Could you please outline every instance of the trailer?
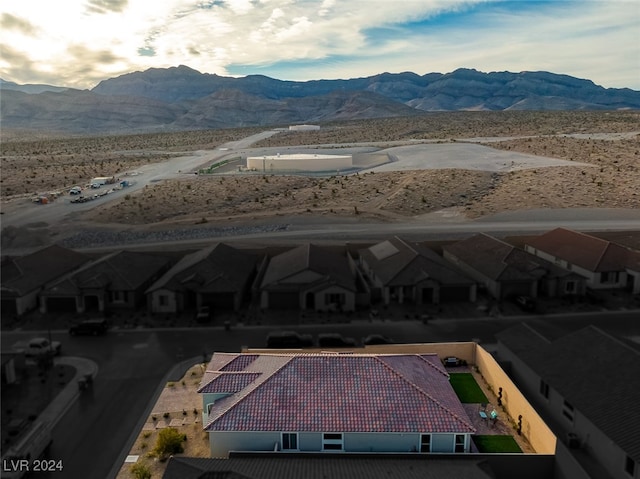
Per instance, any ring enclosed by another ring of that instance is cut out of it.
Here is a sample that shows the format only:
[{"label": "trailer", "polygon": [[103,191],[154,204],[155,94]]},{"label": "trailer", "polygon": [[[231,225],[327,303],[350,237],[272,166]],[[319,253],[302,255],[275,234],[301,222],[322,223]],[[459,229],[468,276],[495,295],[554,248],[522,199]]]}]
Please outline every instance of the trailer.
[{"label": "trailer", "polygon": [[90,184],[93,185],[100,185],[100,186],[108,184],[112,184],[116,182],[116,178],[113,176],[109,176],[111,177],[96,177],[91,179]]}]

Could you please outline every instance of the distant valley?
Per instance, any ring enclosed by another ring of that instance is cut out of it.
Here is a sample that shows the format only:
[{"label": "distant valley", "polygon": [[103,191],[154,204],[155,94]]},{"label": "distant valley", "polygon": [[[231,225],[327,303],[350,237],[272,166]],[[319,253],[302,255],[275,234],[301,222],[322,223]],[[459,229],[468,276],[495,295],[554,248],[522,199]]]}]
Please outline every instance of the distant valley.
[{"label": "distant valley", "polygon": [[410,72],[394,74],[386,73],[369,77],[344,80],[284,81],[258,75],[236,78],[201,73],[185,66],[163,69],[151,69],[104,80],[91,90],[77,90],[45,85],[19,85],[1,80],[0,112],[4,133],[14,131],[58,134],[93,134],[157,132],[256,126],[285,126],[296,123],[322,123],[345,120],[421,116],[438,111],[567,110],[617,110],[640,109],[640,92],[629,89],[605,89],[588,80],[546,72],[498,72],[486,73],[462,68],[448,74],[432,73],[421,76]]}]

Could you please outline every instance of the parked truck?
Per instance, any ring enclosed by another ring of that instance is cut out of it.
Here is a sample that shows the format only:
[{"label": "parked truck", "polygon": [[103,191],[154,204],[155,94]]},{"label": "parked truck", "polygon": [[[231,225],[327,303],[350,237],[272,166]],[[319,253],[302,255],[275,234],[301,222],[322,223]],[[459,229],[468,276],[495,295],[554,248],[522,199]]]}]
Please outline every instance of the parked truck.
[{"label": "parked truck", "polygon": [[108,184],[112,184],[116,182],[116,178],[113,176],[109,176],[111,177],[96,177],[91,179],[90,185],[94,187],[96,187],[92,185],[100,186]]},{"label": "parked truck", "polygon": [[61,464],[54,464],[59,461],[47,461],[46,468],[42,468],[44,461],[40,460],[46,453],[52,442],[52,434],[51,427],[46,423],[42,421],[35,421],[27,427],[17,440],[2,456],[2,462],[1,477],[4,479],[19,479],[25,476],[29,472],[39,468],[40,471],[52,471],[56,468],[62,468]]}]

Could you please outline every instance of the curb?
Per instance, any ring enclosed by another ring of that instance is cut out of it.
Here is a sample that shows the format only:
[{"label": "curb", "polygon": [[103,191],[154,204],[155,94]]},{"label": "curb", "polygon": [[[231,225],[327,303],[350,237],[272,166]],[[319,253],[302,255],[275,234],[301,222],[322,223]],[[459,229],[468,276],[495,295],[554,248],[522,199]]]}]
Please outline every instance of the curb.
[{"label": "curb", "polygon": [[78,380],[89,374],[94,379],[98,372],[98,365],[94,362],[84,358],[63,356],[65,357],[54,358],[54,365],[60,364],[71,366],[76,369],[76,373],[74,377],[46,408],[39,416],[39,419],[47,423],[52,429],[56,425],[75,402],[81,392],[78,387]]},{"label": "curb", "polygon": [[109,479],[115,479],[122,468],[125,460],[131,450],[143,427],[146,422],[165,387],[166,383],[172,380],[177,381],[183,376],[189,368],[197,364],[202,363],[202,356],[197,356],[182,361],[171,367],[159,383],[145,410],[131,432],[130,436],[116,460],[107,477]]}]

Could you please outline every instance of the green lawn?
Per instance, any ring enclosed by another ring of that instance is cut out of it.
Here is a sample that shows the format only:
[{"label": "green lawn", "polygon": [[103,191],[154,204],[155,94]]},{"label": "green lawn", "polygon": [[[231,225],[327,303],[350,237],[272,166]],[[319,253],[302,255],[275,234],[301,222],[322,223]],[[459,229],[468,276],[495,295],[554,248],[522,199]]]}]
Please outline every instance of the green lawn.
[{"label": "green lawn", "polygon": [[479,435],[473,436],[473,440],[477,447],[480,453],[522,453],[522,451],[512,436],[502,435]]},{"label": "green lawn", "polygon": [[462,403],[489,403],[487,398],[478,385],[471,373],[452,373],[450,376],[450,382],[454,390]]}]

